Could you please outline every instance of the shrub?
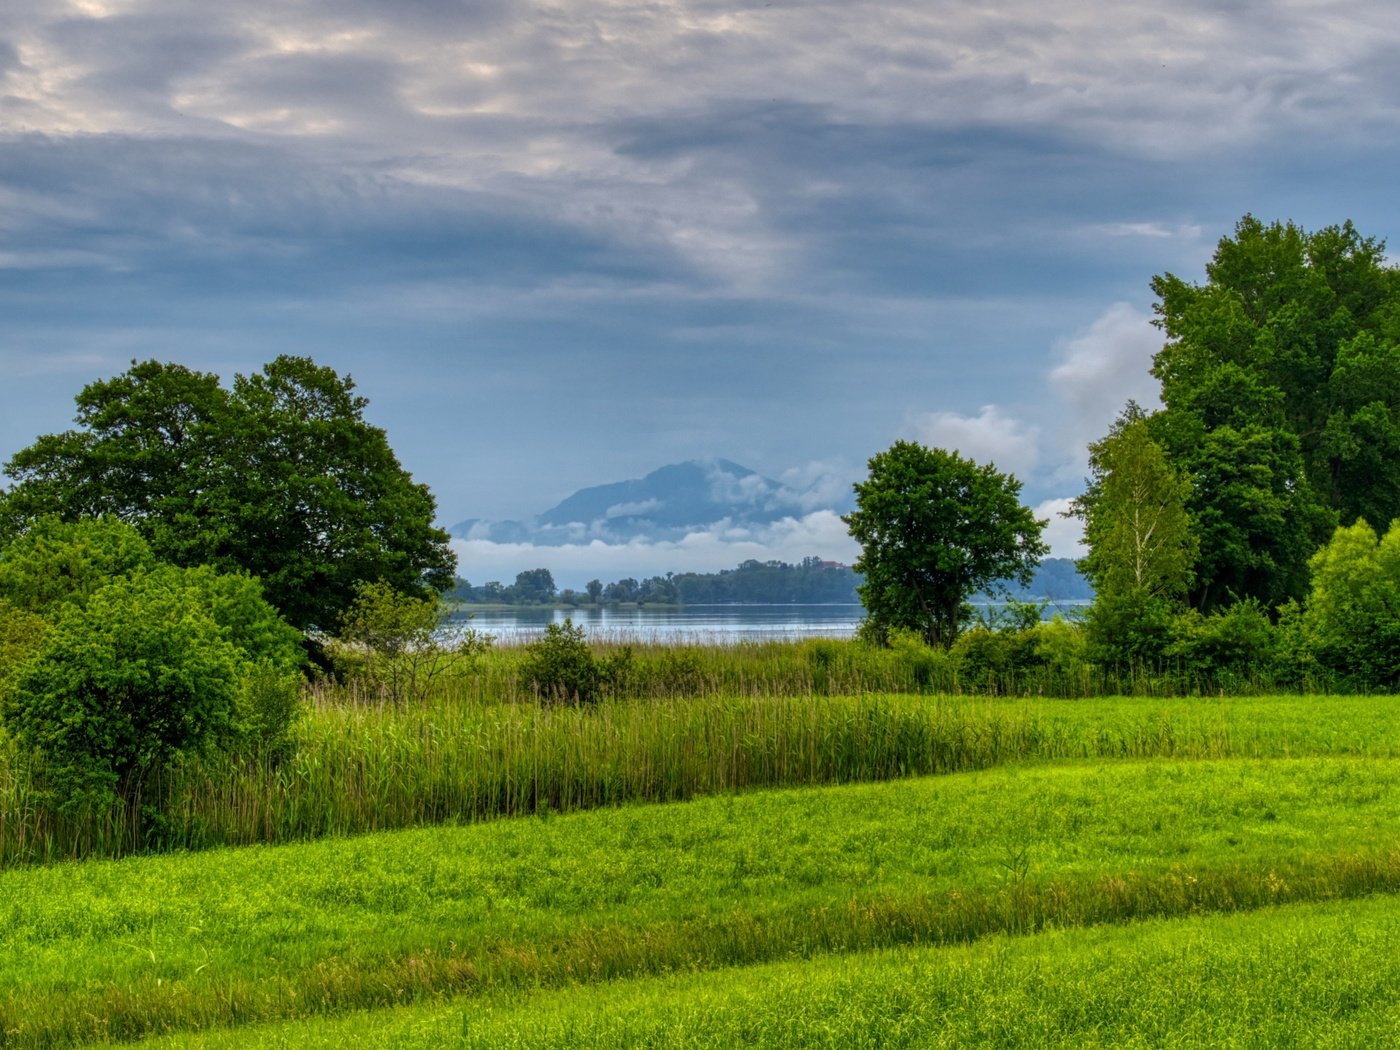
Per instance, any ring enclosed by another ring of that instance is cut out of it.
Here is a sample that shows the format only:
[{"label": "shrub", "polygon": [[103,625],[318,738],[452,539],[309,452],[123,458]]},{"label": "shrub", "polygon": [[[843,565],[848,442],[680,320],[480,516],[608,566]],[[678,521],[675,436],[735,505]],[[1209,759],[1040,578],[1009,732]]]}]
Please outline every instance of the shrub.
[{"label": "shrub", "polygon": [[181,756],[278,751],[286,748],[299,684],[296,633],[261,598],[258,583],[244,576],[225,576],[208,569],[186,570],[165,566],[117,579],[62,612],[35,654],[22,665],[0,713],[20,743],[44,755],[49,784],[61,809],[86,808],[139,797],[143,783]]},{"label": "shrub", "polygon": [[601,686],[615,696],[627,696],[635,691],[639,682],[639,672],[632,645],[621,645],[610,652],[598,662]]},{"label": "shrub", "polygon": [[25,665],[6,703],[5,718],[19,742],[41,752],[61,808],[84,808],[138,795],[143,778],[164,768],[177,754],[205,751],[239,734],[241,654],[188,592],[170,588],[155,578],[121,580],[93,594],[85,606],[70,607],[59,619],[40,654]]},{"label": "shrub", "polygon": [[1351,526],[1337,529],[1329,543],[1319,550],[1309,562],[1313,580],[1304,621],[1319,663],[1362,687],[1394,687],[1400,683],[1400,521],[1393,523],[1382,539],[1363,519]]},{"label": "shrub", "polygon": [[55,616],[64,605],[82,603],[114,579],[156,566],[156,560],[146,542],[133,527],[109,517],[64,522],[52,516],[41,518],[0,552],[0,594],[16,607],[33,613]]},{"label": "shrub", "polygon": [[1250,679],[1273,675],[1276,632],[1265,610],[1253,599],[1247,599],[1205,616],[1194,610],[1178,615],[1173,624],[1173,639],[1166,650],[1166,657],[1178,670],[1198,681],[1205,679],[1219,686],[1238,688]]},{"label": "shrub", "polygon": [[1098,595],[1086,618],[1087,654],[1093,663],[1112,668],[1154,668],[1160,665],[1172,640],[1174,615],[1172,603],[1164,599],[1133,593],[1121,595]]},{"label": "shrub", "polygon": [[929,645],[918,632],[896,628],[888,631],[887,643],[895,664],[905,669],[915,685],[919,690],[938,690],[951,688],[953,684],[953,659],[947,650]]},{"label": "shrub", "polygon": [[1037,624],[1034,629],[1034,645],[1038,662],[1056,675],[1065,676],[1083,673],[1087,660],[1087,638],[1085,629],[1079,624],[1070,622],[1057,614],[1053,619]]},{"label": "shrub", "polygon": [[586,641],[584,629],[566,618],[563,624],[554,623],[547,626],[544,636],[528,645],[519,672],[521,681],[541,699],[560,703],[591,704],[598,700],[603,681],[602,668]]},{"label": "shrub", "polygon": [[1012,691],[1024,685],[1029,672],[1041,665],[1036,633],[1030,629],[993,630],[980,626],[962,634],[954,643],[952,652],[958,671],[959,683],[962,689],[995,693]]},{"label": "shrub", "polygon": [[422,700],[435,682],[447,674],[466,671],[491,641],[468,627],[452,627],[449,606],[438,598],[424,599],[394,591],[392,586],[383,580],[358,586],[355,599],[341,619],[340,641],[347,643],[362,660],[359,671],[394,703]]}]

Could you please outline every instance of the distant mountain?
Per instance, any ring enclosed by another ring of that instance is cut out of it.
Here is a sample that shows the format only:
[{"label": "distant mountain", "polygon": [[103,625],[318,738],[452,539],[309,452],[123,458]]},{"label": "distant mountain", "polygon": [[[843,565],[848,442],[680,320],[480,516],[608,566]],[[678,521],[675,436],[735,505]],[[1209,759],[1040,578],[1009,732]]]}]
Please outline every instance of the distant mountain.
[{"label": "distant mountain", "polygon": [[809,494],[782,484],[727,459],[698,459],[661,467],[642,478],[583,488],[529,521],[490,521],[468,518],[450,529],[454,536],[495,541],[549,545],[592,542],[621,543],[636,539],[671,540],[718,525],[737,528],[769,525],[786,517],[797,517],[816,509]]}]

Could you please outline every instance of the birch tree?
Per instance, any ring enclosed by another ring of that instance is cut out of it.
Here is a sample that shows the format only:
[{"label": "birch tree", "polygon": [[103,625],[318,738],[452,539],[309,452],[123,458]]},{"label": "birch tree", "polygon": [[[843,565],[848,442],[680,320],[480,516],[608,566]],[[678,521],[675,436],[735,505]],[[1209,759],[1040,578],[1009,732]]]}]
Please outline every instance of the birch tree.
[{"label": "birch tree", "polygon": [[1073,513],[1083,519],[1089,553],[1078,565],[1100,597],[1151,599],[1180,602],[1191,585],[1198,546],[1187,509],[1192,485],[1168,460],[1164,451],[1149,435],[1146,415],[1132,404],[1106,437],[1090,446],[1091,486],[1076,502]]}]

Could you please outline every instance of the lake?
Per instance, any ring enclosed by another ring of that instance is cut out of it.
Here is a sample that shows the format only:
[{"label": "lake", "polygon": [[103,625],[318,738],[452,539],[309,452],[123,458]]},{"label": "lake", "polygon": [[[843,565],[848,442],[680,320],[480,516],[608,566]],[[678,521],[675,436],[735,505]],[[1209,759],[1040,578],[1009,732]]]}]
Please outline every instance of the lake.
[{"label": "lake", "polygon": [[[542,634],[546,626],[570,618],[590,636],[608,640],[712,643],[813,638],[853,638],[865,612],[860,604],[778,605],[695,605],[666,609],[606,607],[568,610],[537,608],[483,610],[473,613],[472,627],[506,644],[529,641]],[[1047,619],[1056,612],[1069,613],[1088,602],[1056,602],[1043,611]]]},{"label": "lake", "polygon": [[531,640],[541,634],[549,623],[562,623],[566,617],[585,629],[587,636],[627,641],[690,642],[734,642],[748,640],[795,639],[821,637],[852,638],[865,612],[859,604],[821,605],[696,605],[664,609],[606,607],[568,610],[533,608],[476,611],[470,626],[505,643]]}]

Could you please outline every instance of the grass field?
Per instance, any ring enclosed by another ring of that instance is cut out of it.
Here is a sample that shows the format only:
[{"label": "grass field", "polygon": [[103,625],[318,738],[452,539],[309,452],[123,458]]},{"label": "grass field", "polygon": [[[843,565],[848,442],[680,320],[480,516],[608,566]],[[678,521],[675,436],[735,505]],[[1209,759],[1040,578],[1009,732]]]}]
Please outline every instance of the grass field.
[{"label": "grass field", "polygon": [[552,990],[517,992],[293,1022],[151,1040],[152,1047],[229,1048],[520,1048],[524,1050],[605,1050],[636,1047],[753,1048],[836,1047],[856,1049],[989,1046],[1031,1048],[1203,1046],[1347,1048],[1392,1046],[1400,1024],[1400,911],[1393,897],[1373,897],[1351,902],[1268,907],[1251,913],[1147,920],[1124,926],[1056,929],[1029,936],[993,935],[969,945],[867,952]]},{"label": "grass field", "polygon": [[0,1048],[150,1042],[165,1046],[791,1046],[1379,1045],[1390,1041],[1400,1014],[1400,715],[1393,698],[1341,696],[1047,698],[865,692],[830,696],[830,684],[870,668],[842,668],[844,649],[801,646],[645,654],[677,691],[574,708],[539,705],[481,680],[449,682],[424,704],[389,705],[335,689],[314,692],[296,729],[296,753],[284,762],[183,768],[147,793],[158,809],[58,819],[45,808],[26,758],[0,738]]},{"label": "grass field", "polygon": [[[953,945],[998,935],[1033,977],[1037,948],[1010,947],[1100,924],[1239,911],[1400,891],[1400,758],[1336,757],[1067,761],[862,785],[759,791],[665,804],[261,847],[16,869],[0,874],[0,1024],[7,1046],[50,1046],[224,1027],[339,1014],[459,998],[445,1013],[375,1015],[374,1024],[457,1025],[481,1014],[508,1045],[510,1017],[533,1018],[532,1037],[566,1043],[572,1018],[604,1046],[613,1015],[588,1017],[576,986],[681,973],[670,985],[636,985],[629,1014],[638,1033],[728,1001],[732,1024],[743,1025],[746,978],[726,968],[788,960],[774,978],[795,996],[810,975],[832,989],[824,1002],[840,1015],[842,982],[862,984],[865,967],[900,966],[897,955],[834,955]],[[563,1029],[516,1000],[557,986]],[[905,985],[869,990],[874,1014],[921,988],[911,975]],[[791,1017],[775,1007],[754,1019],[778,1040]],[[1088,954],[1054,980],[1081,981],[1092,967]],[[1131,935],[1122,948],[1128,973],[1145,965]],[[1002,991],[1035,998],[1037,985],[1028,975]],[[991,1023],[963,997],[965,1026]],[[1167,997],[1175,984],[1170,967],[1156,979]],[[1319,957],[1342,949],[1319,933]]]}]

